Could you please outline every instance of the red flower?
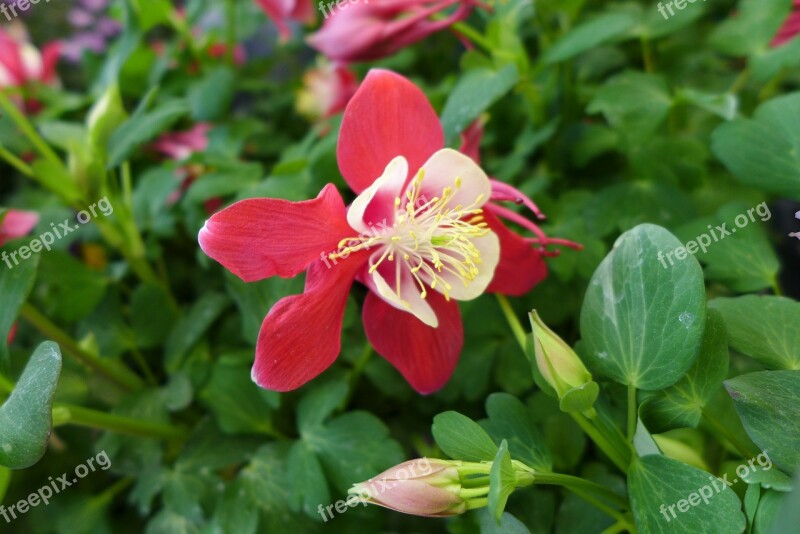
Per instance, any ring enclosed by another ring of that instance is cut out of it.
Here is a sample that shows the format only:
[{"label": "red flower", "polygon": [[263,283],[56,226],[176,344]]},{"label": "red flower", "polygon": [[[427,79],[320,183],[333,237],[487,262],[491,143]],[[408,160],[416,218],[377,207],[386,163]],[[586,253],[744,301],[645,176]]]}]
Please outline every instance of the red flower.
[{"label": "red flower", "polygon": [[800,0],[794,0],[794,10],[787,19],[783,26],[779,30],[771,44],[774,48],[784,44],[791,40],[799,34],[800,34]]},{"label": "red flower", "polygon": [[[330,59],[342,62],[353,62],[379,59],[395,54],[400,50],[452,25],[466,18],[474,7],[475,0],[385,0],[379,1],[355,0],[346,3],[341,7],[333,7],[331,13],[326,13],[326,20],[320,30],[308,37],[308,43]],[[432,16],[456,4],[457,8],[452,14],[442,20],[431,20]]]},{"label": "red flower", "polygon": [[394,365],[417,391],[428,394],[444,386],[454,369],[463,345],[463,328],[456,300],[471,300],[489,289],[517,294],[528,290],[545,275],[542,253],[506,228],[494,213],[482,209],[492,195],[491,181],[472,159],[457,151],[445,148],[443,131],[436,114],[424,94],[408,80],[390,71],[372,70],[344,113],[338,146],[338,163],[343,177],[358,196],[348,209],[334,185],[328,184],[316,199],[297,203],[276,199],[249,199],[234,204],[210,218],[199,234],[200,247],[210,256],[248,283],[273,276],[292,277],[307,271],[305,292],[279,301],[267,315],[258,338],[253,378],[261,387],[281,391],[296,389],[331,366],[340,351],[341,323],[349,290],[355,279],[370,288],[362,311],[366,335],[376,351]]},{"label": "red flower", "polygon": [[255,0],[265,12],[275,23],[279,31],[282,40],[287,40],[291,33],[288,24],[288,20],[294,20],[306,23],[312,23],[315,19],[314,7],[309,0]]}]

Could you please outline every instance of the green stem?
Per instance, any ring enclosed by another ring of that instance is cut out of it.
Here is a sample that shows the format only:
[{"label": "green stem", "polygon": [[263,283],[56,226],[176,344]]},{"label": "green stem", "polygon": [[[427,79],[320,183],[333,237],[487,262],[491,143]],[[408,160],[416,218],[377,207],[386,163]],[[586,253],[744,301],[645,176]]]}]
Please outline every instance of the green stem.
[{"label": "green stem", "polygon": [[361,355],[354,365],[349,378],[348,391],[339,408],[342,410],[348,405],[354,394],[360,378],[366,365],[369,361],[373,353],[372,346],[368,343],[367,343]]},{"label": "green stem", "polygon": [[569,413],[575,421],[592,440],[611,460],[623,473],[627,473],[628,467],[628,463],[624,458],[620,456],[620,452],[613,445],[589,420],[579,413],[575,412]]},{"label": "green stem", "polygon": [[748,459],[754,458],[761,452],[731,433],[725,426],[721,424],[704,409],[702,409],[701,412],[703,418],[716,432],[727,440],[739,453],[743,458]]},{"label": "green stem", "polygon": [[503,313],[517,341],[525,356],[530,360],[530,355],[528,349],[528,338],[524,328],[517,317],[506,296],[499,294],[495,294],[495,295]]},{"label": "green stem", "polygon": [[227,35],[226,37],[227,41],[227,60],[231,67],[235,65],[236,30],[236,0],[228,0],[226,6],[226,21],[227,25],[226,29]]},{"label": "green stem", "polygon": [[490,489],[489,485],[485,485],[485,486],[467,489],[462,488],[459,492],[459,496],[464,499],[470,499],[478,497],[484,497],[489,493]]},{"label": "green stem", "polygon": [[623,497],[615,493],[609,489],[599,484],[589,480],[575,476],[557,473],[542,473],[536,472],[534,475],[534,484],[557,485],[562,486],[574,491],[574,490],[585,491],[599,496],[623,509],[628,509],[629,505],[628,501]]},{"label": "green stem", "polygon": [[145,358],[138,349],[134,347],[131,351],[133,358],[137,365],[144,375],[146,380],[149,385],[154,386],[158,385],[158,381]]},{"label": "green stem", "polygon": [[624,523],[631,532],[635,532],[635,530],[629,523],[625,515],[602,502],[591,495],[579,489],[570,489],[574,494],[605,513],[611,517],[617,520],[617,523]]},{"label": "green stem", "polygon": [[0,90],[0,105],[12,120],[33,145],[40,154],[43,157],[59,167],[63,169],[64,165],[59,157],[41,137],[27,118],[8,97],[4,91]]},{"label": "green stem", "polygon": [[170,440],[177,440],[184,439],[187,434],[186,430],[167,423],[162,423],[122,416],[98,411],[78,406],[63,404],[55,404],[53,410],[54,426],[69,424],[104,430],[132,436]]},{"label": "green stem", "polygon": [[[457,22],[451,25],[452,30],[456,31],[468,39],[488,52],[493,53],[496,49],[496,47],[472,27],[462,22]],[[437,19],[435,15],[434,19]]]},{"label": "green stem", "polygon": [[750,73],[749,69],[745,69],[741,71],[729,89],[727,93],[735,94],[739,92],[743,89],[747,82],[749,78]]},{"label": "green stem", "polygon": [[640,40],[645,71],[648,73],[653,73],[655,70],[655,64],[651,44],[649,40],[645,37],[642,37]]},{"label": "green stem", "polygon": [[[573,418],[590,438],[594,441],[615,464],[622,472],[627,472],[628,463],[620,453],[604,435],[586,418],[582,415],[576,412],[569,413]],[[496,294],[496,298],[517,342],[525,355],[530,360],[532,360],[525,331],[521,323],[515,314],[508,300],[504,295]]]},{"label": "green stem", "polygon": [[636,429],[638,416],[637,407],[637,391],[635,385],[629,383],[628,388],[628,408],[627,431],[627,435],[628,441],[632,442]]},{"label": "green stem", "polygon": [[618,519],[618,522],[603,530],[601,534],[615,534],[626,531],[635,532],[635,530],[631,530],[632,526],[626,521],[624,522]]},{"label": "green stem", "polygon": [[774,278],[772,282],[772,288],[775,296],[782,296],[783,294],[777,278]]},{"label": "green stem", "polygon": [[480,498],[466,501],[466,510],[470,510],[482,508],[488,506],[488,498]]},{"label": "green stem", "polygon": [[29,303],[25,303],[21,310],[21,316],[45,336],[59,344],[64,351],[74,357],[81,363],[97,371],[117,384],[128,390],[137,390],[143,388],[144,384],[138,376],[127,368],[112,360],[105,360],[98,357],[81,348],[78,343],[41,313]]},{"label": "green stem", "polygon": [[0,155],[4,160],[21,173],[29,177],[35,178],[35,174],[32,168],[25,162],[9,151],[4,147],[0,145]]}]

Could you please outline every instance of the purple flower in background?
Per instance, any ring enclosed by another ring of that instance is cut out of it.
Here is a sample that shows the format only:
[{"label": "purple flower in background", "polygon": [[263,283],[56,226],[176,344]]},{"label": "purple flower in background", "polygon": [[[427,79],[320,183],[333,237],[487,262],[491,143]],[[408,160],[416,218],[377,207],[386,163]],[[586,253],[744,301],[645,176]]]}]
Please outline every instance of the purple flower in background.
[{"label": "purple flower in background", "polygon": [[109,0],[78,0],[75,5],[69,12],[67,17],[70,24],[76,31],[72,36],[63,42],[63,56],[71,62],[79,62],[86,51],[99,54],[107,48],[109,41],[121,31],[121,24],[108,16]]}]

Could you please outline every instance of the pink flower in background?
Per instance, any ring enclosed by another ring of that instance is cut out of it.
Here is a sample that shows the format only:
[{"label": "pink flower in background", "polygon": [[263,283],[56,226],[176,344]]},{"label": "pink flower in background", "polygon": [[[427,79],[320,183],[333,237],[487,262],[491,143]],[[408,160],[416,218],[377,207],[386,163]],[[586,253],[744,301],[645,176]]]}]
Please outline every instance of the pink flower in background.
[{"label": "pink flower in background", "polygon": [[303,78],[303,87],[298,93],[296,108],[301,114],[312,120],[326,119],[343,111],[358,88],[358,82],[355,75],[345,66],[329,64],[324,64],[306,72]]},{"label": "pink flower in background", "polygon": [[6,29],[0,28],[0,88],[19,87],[21,88],[33,83],[41,83],[51,85],[58,84],[56,66],[61,48],[60,43],[51,43],[44,46],[41,52],[28,41],[26,32],[21,25],[16,25]]},{"label": "pink flower in background", "polygon": [[310,0],[256,0],[257,3],[273,21],[276,25],[279,31],[282,40],[286,40],[290,37],[291,33],[288,23],[291,20],[307,23],[312,23],[315,19],[315,8]]},{"label": "pink flower in background", "polygon": [[[0,247],[10,240],[25,236],[35,227],[39,220],[38,214],[33,212],[17,210],[10,210],[5,213],[5,216],[0,215]],[[14,324],[8,334],[7,343],[10,345],[15,337],[17,326]],[[6,268],[3,264],[0,268]]]},{"label": "pink flower in background", "polygon": [[6,212],[4,217],[0,214],[0,247],[10,240],[25,236],[35,227],[39,220],[38,214],[34,212],[18,210],[10,210]]},{"label": "pink flower in background", "polygon": [[[445,29],[469,16],[476,4],[475,0],[397,0],[367,1],[359,0],[354,3],[347,2],[342,8],[334,7],[320,30],[308,37],[309,44],[330,59],[341,62],[353,62],[380,59],[394,54],[434,33]],[[431,20],[433,16],[453,6],[457,6],[450,15],[440,20]]]},{"label": "pink flower in background", "polygon": [[796,37],[800,32],[800,0],[794,0],[794,9],[784,24],[780,29],[772,42],[772,46],[779,46],[784,44]]},{"label": "pink flower in background", "polygon": [[204,151],[208,145],[208,133],[212,127],[209,123],[199,123],[189,130],[181,132],[176,132],[164,134],[155,141],[152,145],[154,149],[173,160],[180,161],[187,159],[194,153]]},{"label": "pink flower in background", "polygon": [[[199,123],[189,130],[164,134],[151,144],[154,150],[175,161],[182,162],[190,158],[194,153],[201,152],[207,149],[209,143],[208,134],[212,127],[210,123]],[[168,198],[168,204],[173,204],[179,200],[192,184],[206,171],[202,165],[192,164],[185,164],[177,170],[177,176],[181,181],[181,187]],[[205,202],[206,213],[211,214],[220,207],[222,200],[218,198],[212,198]]]}]

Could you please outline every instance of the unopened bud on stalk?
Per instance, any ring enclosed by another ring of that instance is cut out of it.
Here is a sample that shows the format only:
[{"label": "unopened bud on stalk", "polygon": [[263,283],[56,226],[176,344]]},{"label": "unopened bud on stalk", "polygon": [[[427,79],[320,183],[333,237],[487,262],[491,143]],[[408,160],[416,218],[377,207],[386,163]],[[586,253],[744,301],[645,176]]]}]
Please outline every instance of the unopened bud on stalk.
[{"label": "unopened bud on stalk", "polygon": [[593,407],[599,393],[599,388],[593,380],[590,373],[574,350],[545,324],[534,309],[529,315],[533,331],[533,335],[536,365],[542,377],[555,391],[560,400],[560,407],[563,412],[582,412],[588,417],[593,417],[595,413]]},{"label": "unopened bud on stalk", "polygon": [[[408,461],[391,468],[368,481],[356,484],[348,492],[358,496],[362,502],[377,505],[407,514],[429,517],[444,517],[462,514],[468,510],[486,506],[489,492],[489,476],[492,466],[492,462],[469,462],[422,458]],[[519,487],[531,484],[534,477],[531,469],[515,461],[515,469],[518,473]]]}]

